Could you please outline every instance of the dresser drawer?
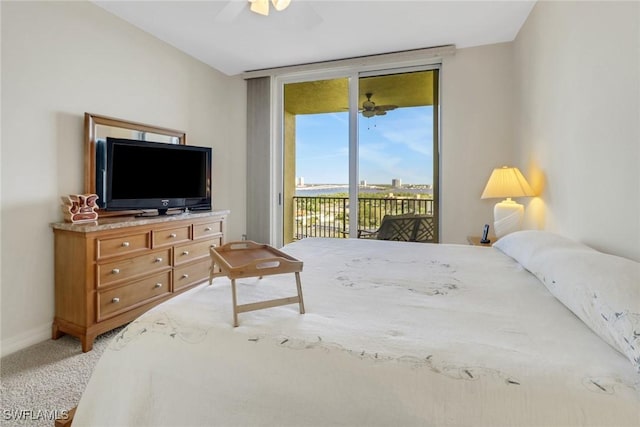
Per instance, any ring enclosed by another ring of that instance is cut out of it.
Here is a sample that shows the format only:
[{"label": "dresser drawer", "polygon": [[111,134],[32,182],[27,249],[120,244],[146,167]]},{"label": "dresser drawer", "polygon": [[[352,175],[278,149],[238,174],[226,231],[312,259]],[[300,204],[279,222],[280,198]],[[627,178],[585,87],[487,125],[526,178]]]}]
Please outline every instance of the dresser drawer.
[{"label": "dresser drawer", "polygon": [[211,237],[222,234],[223,228],[223,222],[220,220],[199,224],[194,224],[193,229],[193,238],[197,239],[205,237]]},{"label": "dresser drawer", "polygon": [[150,249],[150,232],[145,232],[143,233],[121,236],[113,238],[102,238],[97,240],[97,257],[98,259],[121,255],[129,254],[144,250]]},{"label": "dresser drawer", "polygon": [[174,266],[175,266],[199,259],[204,258],[210,258],[210,248],[214,245],[219,244],[219,239],[212,239],[175,247],[174,250]]},{"label": "dresser drawer", "polygon": [[211,262],[209,258],[208,258],[201,261],[180,267],[174,268],[173,285],[173,290],[174,292],[190,285],[202,282],[208,279]]},{"label": "dresser drawer", "polygon": [[101,321],[105,319],[161,296],[170,294],[170,288],[171,272],[169,271],[131,283],[127,285],[98,292],[98,307],[97,320]]},{"label": "dresser drawer", "polygon": [[152,236],[153,246],[155,248],[168,245],[173,245],[179,243],[186,242],[190,240],[190,225],[186,225],[177,228],[165,229],[152,232]]},{"label": "dresser drawer", "polygon": [[146,274],[170,268],[171,264],[171,249],[164,249],[166,250],[156,251],[143,255],[100,264],[97,265],[98,287],[101,287]]}]

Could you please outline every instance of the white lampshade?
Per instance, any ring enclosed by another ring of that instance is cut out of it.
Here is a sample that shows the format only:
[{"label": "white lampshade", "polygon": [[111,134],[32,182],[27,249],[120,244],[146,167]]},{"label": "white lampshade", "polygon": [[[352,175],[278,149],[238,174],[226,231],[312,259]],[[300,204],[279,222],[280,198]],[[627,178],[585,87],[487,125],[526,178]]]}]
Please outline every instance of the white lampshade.
[{"label": "white lampshade", "polygon": [[493,198],[503,198],[533,196],[534,192],[518,168],[503,166],[504,167],[494,169],[486,185],[481,197],[482,199]]},{"label": "white lampshade", "polygon": [[506,166],[494,169],[486,185],[481,197],[482,199],[493,198],[507,198],[494,206],[494,232],[498,238],[517,230],[521,228],[524,215],[524,207],[511,199],[511,197],[520,197],[535,196],[534,192],[518,168]]}]

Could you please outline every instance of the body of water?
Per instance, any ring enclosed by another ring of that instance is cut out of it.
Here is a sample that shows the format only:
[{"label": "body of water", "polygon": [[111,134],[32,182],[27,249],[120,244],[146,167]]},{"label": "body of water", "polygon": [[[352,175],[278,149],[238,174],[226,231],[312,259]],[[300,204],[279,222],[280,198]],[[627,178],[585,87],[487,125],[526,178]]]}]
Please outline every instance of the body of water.
[{"label": "body of water", "polygon": [[[316,186],[297,187],[294,195],[299,196],[316,197],[322,195],[326,195],[331,196],[340,193],[348,193],[349,189],[348,185],[320,185]],[[389,188],[367,187],[360,187],[359,190],[360,194],[364,194],[389,193],[387,192],[396,193],[425,194],[432,194],[432,189],[418,188]]]}]

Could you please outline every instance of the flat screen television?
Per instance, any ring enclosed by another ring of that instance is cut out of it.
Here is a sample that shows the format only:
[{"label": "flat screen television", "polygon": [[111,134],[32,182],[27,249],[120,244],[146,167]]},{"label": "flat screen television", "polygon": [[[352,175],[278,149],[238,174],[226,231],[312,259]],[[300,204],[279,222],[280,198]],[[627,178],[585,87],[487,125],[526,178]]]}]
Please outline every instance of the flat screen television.
[{"label": "flat screen television", "polygon": [[97,156],[97,184],[100,207],[109,211],[134,210],[150,210],[157,209],[159,214],[166,214],[169,209],[211,210],[211,176],[212,148],[195,146],[142,141],[107,137],[102,147],[98,143]]}]

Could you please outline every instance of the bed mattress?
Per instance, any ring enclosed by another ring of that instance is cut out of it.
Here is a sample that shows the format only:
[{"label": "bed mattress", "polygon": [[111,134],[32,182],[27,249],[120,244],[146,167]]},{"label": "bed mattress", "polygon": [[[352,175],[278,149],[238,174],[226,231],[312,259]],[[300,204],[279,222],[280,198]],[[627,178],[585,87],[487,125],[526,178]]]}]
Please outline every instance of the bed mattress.
[{"label": "bed mattress", "polygon": [[[286,246],[282,250],[303,261],[302,284],[307,314],[299,314],[297,304],[240,314],[238,328],[232,326],[231,282],[223,276],[159,305],[129,325],[111,343],[100,360],[78,406],[73,425],[161,426],[240,425],[315,426],[337,425],[360,426],[388,425],[453,426],[635,426],[640,424],[640,378],[627,359],[592,332],[576,316],[550,294],[540,281],[509,257],[494,248],[349,239],[305,239]],[[295,280],[292,274],[237,280],[238,304],[295,295]]]}]

